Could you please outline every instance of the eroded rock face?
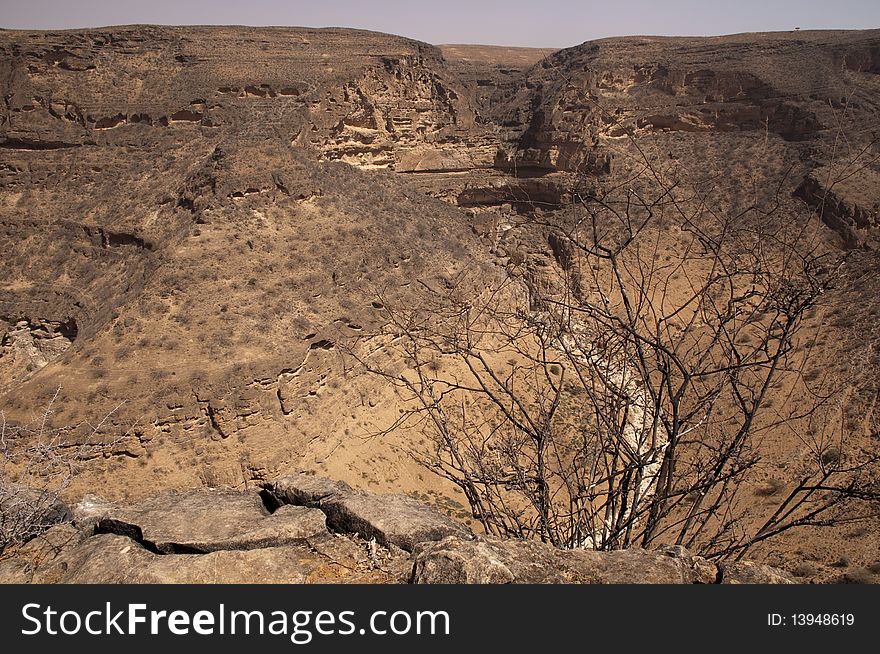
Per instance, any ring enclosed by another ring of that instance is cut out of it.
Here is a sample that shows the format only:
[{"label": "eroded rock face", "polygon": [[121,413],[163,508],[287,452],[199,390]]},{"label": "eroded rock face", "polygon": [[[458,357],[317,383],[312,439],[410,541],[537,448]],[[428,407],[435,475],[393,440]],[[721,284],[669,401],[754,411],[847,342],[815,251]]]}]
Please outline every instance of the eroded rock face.
[{"label": "eroded rock face", "polygon": [[880,197],[876,197],[874,193],[880,181],[880,172],[863,169],[852,171],[839,171],[818,169],[806,176],[794,192],[795,197],[801,198],[814,209],[822,221],[839,236],[844,247],[851,250],[860,247],[876,249],[880,243]]},{"label": "eroded rock face", "polygon": [[343,115],[317,143],[323,157],[365,167],[394,167],[401,170],[460,169],[464,160],[460,155],[461,149],[441,145],[474,124],[471,109],[442,77],[443,68],[435,54],[432,60],[421,56],[387,57],[382,60],[382,66],[368,69],[361,78],[327,94],[310,114],[318,127],[324,124],[328,115]]},{"label": "eroded rock face", "polygon": [[394,165],[404,152],[435,150],[453,134],[474,124],[469,99],[460,97],[445,70],[439,50],[430,45],[395,36],[344,29],[135,27],[48,34],[33,42],[20,32],[0,41],[0,51],[17,87],[8,105],[3,146],[11,150],[69,149],[131,138],[162,139],[175,132],[208,138],[232,130],[248,136],[260,135],[265,129],[282,130],[289,141],[316,146],[324,157],[369,167]]},{"label": "eroded rock face", "polygon": [[77,335],[76,321],[72,318],[65,320],[34,320],[26,319],[14,321],[7,321],[0,318],[0,392],[11,388],[17,383],[55,359],[71,346]]},{"label": "eroded rock face", "polygon": [[[785,142],[817,139],[834,114],[818,98],[832,92],[837,103],[846,85],[837,72],[841,59],[859,60],[866,70],[871,70],[863,51],[876,45],[876,35],[869,32],[842,37],[842,33],[826,32],[808,37],[822,54],[805,59],[802,50],[804,41],[781,33],[693,40],[684,38],[630,38],[593,41],[555,53],[529,71],[528,80],[501,102],[497,111],[506,117],[501,124],[520,127],[515,149],[509,149],[504,159],[511,165],[552,170],[600,172],[611,163],[602,158],[610,139],[626,139],[627,135],[738,133],[763,131],[780,136]],[[560,68],[570,73],[560,77]]]}]

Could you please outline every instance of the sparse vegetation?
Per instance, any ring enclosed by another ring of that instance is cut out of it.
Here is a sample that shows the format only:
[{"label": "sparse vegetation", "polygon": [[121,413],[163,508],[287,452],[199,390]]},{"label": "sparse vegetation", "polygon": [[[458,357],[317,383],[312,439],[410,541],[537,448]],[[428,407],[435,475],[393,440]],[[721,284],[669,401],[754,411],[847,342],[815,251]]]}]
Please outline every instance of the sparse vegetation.
[{"label": "sparse vegetation", "polygon": [[[433,451],[415,456],[461,489],[486,532],[502,536],[540,539],[562,548],[585,547],[605,550],[666,544],[683,545],[708,557],[741,558],[757,544],[799,526],[830,526],[876,518],[880,491],[876,453],[852,446],[844,456],[847,434],[828,417],[840,408],[835,391],[810,385],[802,372],[811,368],[800,334],[806,312],[815,308],[836,282],[845,258],[820,245],[810,214],[781,216],[752,207],[736,212],[702,196],[697,216],[682,208],[689,204],[635,144],[644,161],[643,171],[625,187],[571,193],[579,211],[573,218],[538,224],[551,232],[562,271],[556,288],[539,290],[512,277],[490,282],[464,274],[433,294],[430,306],[409,310],[388,304],[392,322],[384,337],[409,369],[401,373],[361,358],[367,368],[406,392],[412,404],[390,429],[408,426],[434,434]],[[741,485],[762,462],[761,440],[778,429],[805,430],[810,454],[800,463],[790,486],[773,478],[755,493],[774,500],[768,509],[742,498]],[[656,223],[658,215],[677,219],[681,232],[675,236]],[[431,362],[442,356],[455,365],[440,372]],[[773,402],[772,390],[785,388],[786,406]],[[659,252],[679,253],[666,263],[657,264]]]},{"label": "sparse vegetation", "polygon": [[32,423],[15,425],[9,423],[4,412],[0,410],[0,558],[22,544],[38,536],[55,524],[71,519],[69,513],[60,498],[84,462],[123,440],[125,435],[106,440],[102,432],[106,421],[112,413],[94,426],[84,423],[78,426],[58,428],[52,425],[52,419],[61,389],[57,388],[46,406],[35,418]]}]

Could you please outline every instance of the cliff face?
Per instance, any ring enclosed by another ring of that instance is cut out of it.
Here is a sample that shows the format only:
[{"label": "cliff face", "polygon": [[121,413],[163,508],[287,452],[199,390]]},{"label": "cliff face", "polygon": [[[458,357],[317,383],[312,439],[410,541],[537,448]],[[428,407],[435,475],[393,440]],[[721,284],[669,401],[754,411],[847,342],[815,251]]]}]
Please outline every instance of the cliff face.
[{"label": "cliff face", "polygon": [[[874,271],[880,194],[875,128],[880,122],[880,32],[810,32],[697,39],[628,38],[592,42],[558,52],[432,45],[378,33],[331,29],[175,28],[136,26],[65,32],[0,31],[0,399],[7,417],[25,424],[48,407],[52,424],[73,426],[70,438],[90,444],[71,497],[102,486],[110,500],[137,499],[164,488],[258,484],[290,469],[307,469],[375,489],[421,493],[465,521],[465,499],[448,483],[431,478],[408,454],[422,437],[382,433],[399,415],[394,391],[353,372],[342,354],[343,344],[360,337],[367,352],[382,348],[369,334],[386,320],[385,303],[416,307],[466,269],[479,271],[486,283],[520,274],[532,284],[554,276],[566,253],[529,221],[560,209],[578,184],[620,184],[649,161],[678,184],[709,189],[732,207],[754,201],[821,216],[833,246],[854,249],[853,269]],[[872,277],[855,275],[835,301],[857,317],[847,334],[874,334]],[[838,351],[829,343],[828,358],[846,374],[871,351]],[[98,422],[107,430],[93,443]]]},{"label": "cliff face", "polygon": [[[823,139],[824,132],[835,129],[834,116],[846,106],[852,130],[872,125],[875,110],[876,72],[871,61],[877,46],[878,33],[806,33],[750,35],[700,39],[664,38],[623,38],[592,42],[555,53],[529,72],[526,84],[516,90],[500,113],[527,126],[516,142],[525,163],[570,171],[584,162],[579,147],[592,145],[596,139],[614,139],[629,134],[641,136],[663,133],[757,133],[761,137],[774,134],[789,142]],[[523,114],[523,107],[537,108]]]},{"label": "cliff face", "polygon": [[880,83],[876,67],[879,32],[867,32],[812,32],[737,36],[701,39],[659,38],[625,38],[591,42],[553,54],[528,71],[521,82],[495,97],[494,120],[507,130],[495,163],[510,170],[536,170],[543,174],[563,172],[603,176],[630,172],[642,159],[630,139],[636,139],[643,152],[671,164],[681,176],[694,184],[711,180],[733,198],[749,183],[772,187],[784,176],[783,193],[790,194],[818,167],[815,192],[837,194],[846,211],[817,209],[849,248],[874,240],[877,224],[877,158],[870,145],[876,137]]},{"label": "cliff face", "polygon": [[7,150],[61,149],[215,138],[277,139],[302,145],[314,145],[328,160],[340,159],[365,166],[393,166],[417,146],[442,150],[448,140],[473,128],[474,111],[468,99],[459,97],[435,47],[398,37],[352,30],[133,27],[82,32],[32,33],[6,32],[0,52],[7,96],[3,126]]},{"label": "cliff face", "polygon": [[[484,51],[451,46],[444,50],[449,68],[469,92],[480,125],[491,127],[480,135],[491,143],[491,167],[482,158],[461,176],[425,175],[419,181],[425,190],[471,209],[528,203],[552,210],[583,177],[611,185],[628,177],[650,160],[671,180],[710,187],[729,205],[742,205],[751,200],[774,202],[782,198],[786,209],[802,210],[801,202],[789,202],[791,193],[808,202],[846,248],[874,247],[878,222],[876,131],[880,85],[876,66],[879,32],[869,31],[754,34],[712,38],[619,38],[590,42],[554,53],[529,67],[514,57],[504,66],[489,67]],[[459,147],[473,147],[474,135]]]},{"label": "cliff face", "polygon": [[[631,135],[691,173],[718,176],[724,163],[743,163],[728,175],[741,184],[756,166],[758,175],[779,175],[792,167],[795,186],[815,167],[828,166],[820,187],[833,186],[846,154],[835,146],[840,130],[867,140],[877,117],[877,32],[802,32],[695,39],[629,38],[595,41],[557,52],[463,46],[437,47],[393,36],[349,30],[130,27],[78,32],[37,33],[5,32],[0,43],[0,76],[4,80],[3,147],[11,161],[2,168],[7,186],[19,189],[25,181],[15,161],[30,163],[27,177],[37,183],[50,171],[32,167],[35,152],[57,151],[54,156],[80,159],[105,148],[164,151],[181,163],[179,143],[268,140],[314,149],[324,161],[340,160],[363,168],[386,167],[400,172],[449,173],[420,180],[431,193],[454,200],[467,188],[464,204],[477,204],[473,189],[488,189],[486,196],[497,204],[491,189],[508,184],[530,193],[541,191],[521,178],[558,173],[609,175],[613,166],[626,171]],[[846,243],[871,240],[876,219],[876,196],[849,193],[842,200],[859,219],[837,228]],[[872,165],[850,184],[865,187],[876,167]],[[98,163],[77,174],[87,182],[103,170]],[[123,180],[122,189],[131,186],[115,157],[106,157]],[[762,161],[760,145],[772,144],[773,161]],[[850,142],[850,157],[858,153],[858,143]],[[572,184],[565,178],[556,183],[563,190]]]}]

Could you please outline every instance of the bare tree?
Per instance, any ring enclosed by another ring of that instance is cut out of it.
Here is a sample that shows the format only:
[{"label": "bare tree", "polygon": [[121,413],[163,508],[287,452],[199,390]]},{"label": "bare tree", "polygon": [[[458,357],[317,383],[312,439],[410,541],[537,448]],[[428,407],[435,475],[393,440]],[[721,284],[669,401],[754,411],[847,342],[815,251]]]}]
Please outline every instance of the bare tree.
[{"label": "bare tree", "polygon": [[[756,544],[798,526],[822,526],[878,515],[877,456],[851,445],[834,418],[839,408],[837,392],[820,389],[805,378],[813,345],[800,333],[806,316],[817,308],[837,278],[845,258],[822,246],[814,216],[783,212],[780,203],[721,212],[709,195],[689,194],[663,179],[644,156],[644,165],[622,184],[603,190],[572,189],[568,217],[532,225],[546,231],[561,266],[555,282],[511,274],[492,283],[483,272],[463,274],[442,289],[426,288],[430,304],[411,310],[388,305],[389,325],[378,337],[392,358],[376,349],[358,356],[363,366],[402,389],[409,407],[389,429],[412,426],[432,435],[432,451],[415,453],[423,463],[455,483],[465,493],[474,515],[489,534],[540,539],[562,548],[612,549],[677,543],[711,557],[741,557]],[[747,483],[762,465],[762,442],[781,430],[796,431],[807,452],[796,464],[796,477],[773,506],[757,503]],[[407,362],[402,369],[390,363],[396,357]]]}]

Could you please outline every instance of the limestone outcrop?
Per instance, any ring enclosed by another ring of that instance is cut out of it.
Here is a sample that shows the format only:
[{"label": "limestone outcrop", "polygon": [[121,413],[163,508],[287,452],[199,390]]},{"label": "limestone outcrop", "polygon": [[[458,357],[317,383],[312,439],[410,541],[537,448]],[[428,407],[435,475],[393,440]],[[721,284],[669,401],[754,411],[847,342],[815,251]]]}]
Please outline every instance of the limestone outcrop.
[{"label": "limestone outcrop", "polygon": [[203,489],[165,492],[130,507],[104,501],[94,495],[85,498],[56,524],[0,562],[0,583],[419,583],[492,584],[503,583],[685,583],[793,583],[785,573],[750,561],[716,565],[679,547],[658,551],[630,550],[606,552],[579,550],[561,551],[541,542],[508,540],[475,536],[468,528],[420,502],[404,496],[357,491],[342,482],[295,473],[266,484],[262,492]]},{"label": "limestone outcrop", "polygon": [[283,506],[288,504],[315,507],[326,514],[328,527],[336,532],[355,533],[366,539],[374,538],[384,546],[395,546],[410,552],[420,543],[436,541],[449,536],[472,537],[470,530],[463,525],[405,495],[389,494],[379,497],[373,494],[356,491],[343,482],[335,482],[300,474],[287,476],[266,485],[265,492],[276,502]]}]

